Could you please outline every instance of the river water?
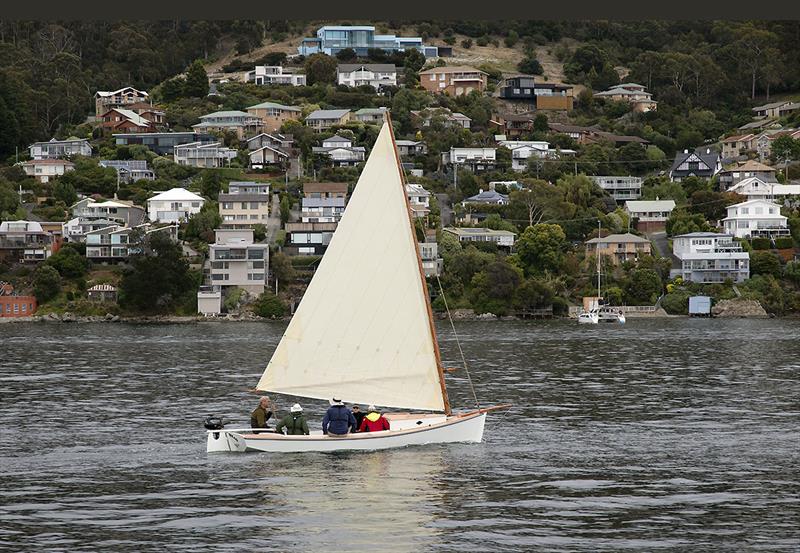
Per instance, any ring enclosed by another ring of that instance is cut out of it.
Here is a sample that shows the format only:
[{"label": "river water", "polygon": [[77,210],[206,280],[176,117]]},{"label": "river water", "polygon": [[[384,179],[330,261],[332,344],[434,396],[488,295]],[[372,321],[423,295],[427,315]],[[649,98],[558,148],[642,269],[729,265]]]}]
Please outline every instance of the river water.
[{"label": "river water", "polygon": [[[571,322],[457,322],[478,397],[485,404],[513,402],[513,411],[489,415],[484,443],[432,446],[368,453],[324,454],[206,454],[202,418],[216,412],[246,424],[256,400],[244,390],[255,384],[282,331],[282,323],[204,323],[179,325],[65,324],[0,324],[1,436],[0,550],[14,551],[551,551],[800,551],[800,320],[695,320],[681,319],[630,319],[626,326],[580,327]],[[465,373],[447,375],[453,405],[472,406]],[[445,326],[439,326],[445,366],[458,365],[457,345]],[[325,405],[306,400],[305,408],[317,429]],[[294,400],[277,398],[284,411]]]}]

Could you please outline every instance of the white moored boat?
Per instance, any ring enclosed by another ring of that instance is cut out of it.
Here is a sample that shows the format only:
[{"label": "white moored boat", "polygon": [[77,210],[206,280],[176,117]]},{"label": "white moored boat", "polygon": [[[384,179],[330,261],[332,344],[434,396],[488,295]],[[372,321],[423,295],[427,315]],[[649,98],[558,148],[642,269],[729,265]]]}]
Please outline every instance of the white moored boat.
[{"label": "white moored boat", "polygon": [[291,436],[225,427],[221,424],[207,424],[207,452],[323,452],[345,450],[372,450],[437,443],[482,441],[486,413],[504,406],[453,413],[450,407],[427,287],[391,125],[387,120],[381,130],[349,202],[319,266],[255,390],[323,400],[335,397],[346,402],[417,411],[421,413],[385,413],[392,428],[386,431],[349,434],[343,437],[315,433],[305,436]]}]

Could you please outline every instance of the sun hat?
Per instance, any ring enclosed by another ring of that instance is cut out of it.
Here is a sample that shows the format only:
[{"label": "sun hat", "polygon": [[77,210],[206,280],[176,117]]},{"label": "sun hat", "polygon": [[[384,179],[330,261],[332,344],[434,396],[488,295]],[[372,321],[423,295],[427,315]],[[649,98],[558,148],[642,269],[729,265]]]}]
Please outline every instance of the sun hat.
[{"label": "sun hat", "polygon": [[297,412],[302,412],[303,410],[300,404],[296,403],[290,408],[290,412],[294,413]]}]

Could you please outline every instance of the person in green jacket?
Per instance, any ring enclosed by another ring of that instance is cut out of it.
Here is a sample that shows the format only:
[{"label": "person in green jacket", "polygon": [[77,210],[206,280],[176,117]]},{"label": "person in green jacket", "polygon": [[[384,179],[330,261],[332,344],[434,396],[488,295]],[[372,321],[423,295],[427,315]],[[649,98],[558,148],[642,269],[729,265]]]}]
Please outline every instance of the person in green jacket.
[{"label": "person in green jacket", "polygon": [[283,433],[284,427],[287,435],[309,435],[309,428],[301,406],[296,403],[290,408],[290,414],[285,415],[276,428],[277,433]]}]

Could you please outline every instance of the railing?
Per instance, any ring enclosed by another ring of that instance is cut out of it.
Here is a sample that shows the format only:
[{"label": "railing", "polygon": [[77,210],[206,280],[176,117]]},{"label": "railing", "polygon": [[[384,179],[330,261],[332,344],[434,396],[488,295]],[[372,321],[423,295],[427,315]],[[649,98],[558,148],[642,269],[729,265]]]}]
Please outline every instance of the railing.
[{"label": "railing", "polygon": [[[624,313],[655,313],[657,309],[657,305],[645,305],[643,306],[607,306],[607,307],[616,311],[621,311]],[[568,312],[570,316],[576,316],[583,310],[583,306],[570,306]]]}]

